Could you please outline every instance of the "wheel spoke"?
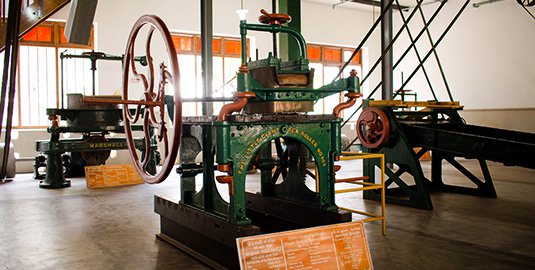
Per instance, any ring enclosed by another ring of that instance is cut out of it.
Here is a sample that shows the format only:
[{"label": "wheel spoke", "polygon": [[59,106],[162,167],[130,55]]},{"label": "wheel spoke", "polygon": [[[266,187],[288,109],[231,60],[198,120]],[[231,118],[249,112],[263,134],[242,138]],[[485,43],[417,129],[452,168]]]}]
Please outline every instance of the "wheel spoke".
[{"label": "wheel spoke", "polygon": [[275,139],[275,142],[276,150],[278,158],[281,158],[283,154],[283,149],[281,143],[280,138],[276,138],[278,139]]},{"label": "wheel spoke", "polygon": [[[148,87],[146,87],[145,86],[146,92],[151,98],[152,101],[152,97],[154,92],[154,66],[153,61],[147,61],[148,67]],[[148,32],[147,37],[145,48],[146,48],[145,52],[147,60],[148,59],[152,59],[151,48],[151,44],[152,38],[155,28],[154,26],[150,26],[150,28]]]},{"label": "wheel spoke", "polygon": [[277,168],[273,174],[272,179],[272,183],[276,183],[280,175],[281,169],[279,168]]},{"label": "wheel spoke", "polygon": [[368,148],[377,148],[385,142],[389,135],[390,128],[387,116],[383,110],[379,108],[373,107],[368,107],[362,112],[357,121],[358,124],[357,135],[363,145]]},{"label": "wheel spoke", "polygon": [[[150,127],[148,123],[148,117],[144,117],[144,126],[143,130],[144,136],[144,148],[145,153],[143,157],[143,159],[141,163],[141,168],[146,168],[150,158],[150,144],[151,146],[150,140],[151,136]],[[149,113],[147,112],[144,114],[146,115]]]}]

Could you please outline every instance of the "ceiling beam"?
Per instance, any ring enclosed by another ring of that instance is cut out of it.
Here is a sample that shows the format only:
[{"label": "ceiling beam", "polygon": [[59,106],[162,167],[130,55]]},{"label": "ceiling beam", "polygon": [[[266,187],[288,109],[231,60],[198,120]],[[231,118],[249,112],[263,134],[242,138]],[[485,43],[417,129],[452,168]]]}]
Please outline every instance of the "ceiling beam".
[{"label": "ceiling beam", "polygon": [[[380,7],[381,5],[381,1],[369,0],[342,0],[342,2],[350,2],[357,3],[374,6]],[[397,5],[393,4],[392,7],[397,10],[404,10],[408,8],[410,8],[406,6],[402,6],[402,4],[399,8]]]}]

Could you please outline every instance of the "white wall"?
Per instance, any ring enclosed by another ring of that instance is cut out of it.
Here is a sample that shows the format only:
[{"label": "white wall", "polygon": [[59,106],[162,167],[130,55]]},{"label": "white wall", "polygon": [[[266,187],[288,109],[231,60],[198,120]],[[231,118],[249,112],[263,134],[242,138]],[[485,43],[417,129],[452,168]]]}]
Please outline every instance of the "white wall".
[{"label": "white wall", "polygon": [[[314,43],[338,45],[352,47],[357,47],[372,26],[377,16],[374,16],[372,12],[340,7],[333,9],[331,5],[326,5],[310,2],[302,2],[302,33],[307,42]],[[363,69],[365,73],[369,65],[373,65],[374,61],[380,56],[380,27],[377,27],[364,46]],[[380,72],[378,68],[379,72],[375,72],[365,85],[374,88],[380,77]],[[367,94],[368,90],[366,86],[363,93]]]},{"label": "white wall", "polygon": [[[530,127],[534,125],[522,125],[522,121],[533,121],[527,118],[498,118],[494,121],[486,121],[487,114],[480,111],[470,114],[470,109],[496,109],[507,116],[508,108],[535,108],[535,103],[532,92],[535,81],[535,69],[533,65],[535,58],[535,30],[532,19],[512,0],[507,0],[475,9],[470,6],[438,48],[454,97],[466,106],[466,115],[472,123],[479,123],[508,128],[510,119],[515,119],[519,126]],[[137,18],[144,14],[154,14],[160,16],[172,30],[200,32],[200,5],[198,0],[183,0],[179,1],[163,0],[149,2],[140,0],[103,0],[98,3],[95,19],[96,27],[96,50],[117,55],[122,54],[131,28]],[[333,10],[331,6],[302,1],[302,33],[309,42],[356,46],[372,25],[374,16],[371,12],[339,7]],[[239,9],[239,0],[216,0],[214,4],[214,34],[239,35],[238,20],[235,10]],[[98,73],[100,94],[110,94],[121,87],[121,64],[103,61],[98,64]],[[23,157],[35,157],[35,139],[49,139],[45,131],[26,131],[22,130],[15,144],[16,151]],[[464,1],[460,0],[450,0],[431,29],[435,40]],[[370,59],[364,59],[364,65],[372,65],[380,54],[379,33],[377,29],[365,46]],[[271,1],[245,1],[245,7],[249,10],[248,21],[255,21],[261,8],[270,7]],[[270,35],[251,33],[262,58],[271,47]],[[421,73],[407,87],[419,91],[420,100],[430,99]],[[441,85],[438,71],[430,60],[428,67],[440,99],[446,99],[445,90]],[[395,73],[396,88],[400,86],[400,72],[405,71],[405,79],[416,64],[416,59],[413,54]],[[407,36],[394,48],[395,60],[408,45]],[[68,15],[69,5],[52,18],[65,20]],[[19,171],[31,171],[31,162],[17,164]],[[428,18],[438,4],[432,4],[424,7]],[[378,69],[370,81],[370,87],[374,87],[380,73]],[[401,26],[398,12],[394,14],[396,30]],[[412,25],[413,36],[419,31],[418,22]],[[125,162],[124,156],[117,161],[113,160],[109,163]],[[421,44],[421,52],[430,47]],[[412,21],[418,21],[418,16]]]},{"label": "white wall", "polygon": [[[95,17],[95,50],[116,55],[123,55],[129,33],[134,23],[143,14],[153,14],[161,17],[172,31],[200,32],[200,5],[198,0],[183,0],[179,1],[163,0],[149,3],[141,0],[134,0],[130,1],[120,0],[111,1],[99,1]],[[306,39],[315,42],[354,46],[371,25],[372,14],[368,12],[338,8],[333,11],[330,6],[316,4],[307,2],[302,2],[302,30]],[[239,36],[239,20],[235,11],[240,9],[240,0],[216,0],[214,4],[213,33],[218,34]],[[119,63],[115,62],[99,61],[98,66],[98,86],[100,94],[111,94],[121,88],[121,68]],[[21,131],[15,147],[22,157],[30,157],[35,155],[35,139],[49,139],[45,132],[35,132]],[[253,37],[261,58],[265,57],[272,47],[271,34],[254,32],[249,32],[249,36]],[[270,7],[272,1],[245,1],[245,8],[249,10],[247,17],[249,22],[256,22],[262,8]],[[70,5],[68,5],[52,17],[56,20],[67,20]],[[31,171],[31,162],[19,162],[18,167],[19,171]],[[125,161],[126,151],[120,151],[120,161],[110,159],[109,164]],[[321,20],[317,20],[317,16],[327,16],[328,25],[324,25]]]},{"label": "white wall", "polygon": [[[179,1],[161,0],[150,4],[142,0],[116,0],[114,1],[99,1],[94,21],[97,27],[96,36],[96,46],[95,50],[117,55],[123,54],[130,31],[135,21],[144,14],[153,14],[161,17],[172,31],[200,32],[200,5],[198,0],[183,0]],[[306,40],[310,42],[352,46],[356,46],[372,24],[373,15],[369,12],[354,9],[340,8],[332,9],[331,6],[303,1],[302,6],[302,32]],[[239,21],[235,11],[240,9],[240,0],[219,0],[214,2],[213,33],[218,34],[239,36]],[[98,63],[99,89],[101,94],[109,94],[120,88],[121,69],[117,63],[103,61]],[[248,35],[254,38],[261,58],[265,57],[272,47],[271,34],[250,31]],[[262,8],[271,7],[271,1],[264,0],[262,1],[245,1],[245,8],[249,10],[247,17],[249,22],[256,22]],[[372,55],[378,55],[379,51],[378,31],[376,31],[367,45]],[[69,6],[67,6],[53,18],[56,19],[67,19]]]},{"label": "white wall", "polygon": [[[535,52],[534,48],[535,40],[535,25],[533,20],[514,0],[508,0],[473,8],[471,3],[437,49],[452,91],[453,97],[464,105],[467,110],[478,109],[535,108],[533,93],[535,82]],[[436,41],[465,0],[450,0],[430,28],[433,37]],[[426,64],[440,100],[447,100],[447,95],[433,56]],[[408,85],[410,89],[418,90],[422,99],[432,99],[422,72]],[[416,57],[412,55],[411,59],[396,70],[396,87],[401,86],[400,72],[404,71],[406,79],[417,63]],[[410,25],[414,37],[422,27],[420,16],[415,16]],[[426,54],[430,47],[425,34],[421,39],[419,48],[422,56]],[[402,35],[404,41],[395,47],[395,54],[399,56],[408,45],[408,36]],[[428,20],[437,7],[439,3],[424,6],[425,13]],[[396,23],[398,29],[402,24],[399,14],[395,13]],[[529,8],[534,13],[535,8]]]}]

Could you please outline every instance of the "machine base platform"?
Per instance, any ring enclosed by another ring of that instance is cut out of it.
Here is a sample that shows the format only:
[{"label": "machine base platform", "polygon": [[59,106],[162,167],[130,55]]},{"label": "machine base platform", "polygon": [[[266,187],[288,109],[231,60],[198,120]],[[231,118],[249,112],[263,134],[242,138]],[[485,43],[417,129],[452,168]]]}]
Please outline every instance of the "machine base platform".
[{"label": "machine base platform", "polygon": [[253,225],[236,225],[189,206],[180,204],[155,195],[155,212],[160,215],[161,231],[157,238],[165,241],[184,251],[215,269],[239,269],[239,263],[236,245],[236,238],[268,233],[351,221],[351,214],[345,211],[333,212],[280,199],[253,194],[247,194],[248,207],[247,214],[252,220]]},{"label": "machine base platform", "polygon": [[45,181],[47,180],[40,181],[39,187],[45,189],[58,189],[67,188],[71,186],[71,181],[69,180],[62,180],[62,182],[60,178],[60,181]]}]

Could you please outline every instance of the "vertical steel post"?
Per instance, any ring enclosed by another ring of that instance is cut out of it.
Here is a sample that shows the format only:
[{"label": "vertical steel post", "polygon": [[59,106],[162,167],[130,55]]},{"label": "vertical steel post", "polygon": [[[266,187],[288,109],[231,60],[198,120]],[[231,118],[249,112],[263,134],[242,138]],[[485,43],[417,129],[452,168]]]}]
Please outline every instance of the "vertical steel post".
[{"label": "vertical steel post", "polygon": [[[213,51],[212,44],[213,36],[213,18],[212,14],[213,8],[213,4],[212,0],[201,0],[201,31],[202,59],[201,63],[203,80],[203,98],[212,97]],[[214,190],[216,190],[214,179],[214,172],[213,168],[214,160],[212,138],[212,129],[211,125],[202,125],[202,132],[203,170],[203,176],[204,208],[208,211],[213,209]],[[204,116],[213,115],[213,104],[204,100],[202,104],[202,111]]]},{"label": "vertical steel post", "polygon": [[[290,15],[292,17],[292,21],[287,25],[294,29],[299,32],[301,32],[301,0],[279,0],[279,12]],[[288,34],[279,34],[279,50],[280,58],[290,60],[297,60],[300,56],[299,45],[295,39],[290,37]]]},{"label": "vertical steel post", "polygon": [[[201,63],[203,83],[203,98],[212,97],[213,61],[213,18],[212,14],[213,8],[212,0],[201,0],[201,32],[202,58]],[[208,102],[202,102],[202,111],[203,115],[213,115],[213,108],[212,103]]]},{"label": "vertical steel post", "polygon": [[[272,35],[273,41],[273,55],[276,59],[278,56],[278,42],[277,33],[273,33]],[[277,0],[272,0],[272,13],[277,13]]]},{"label": "vertical steel post", "polygon": [[62,52],[61,54],[60,52],[60,74],[62,74],[58,77],[60,77],[60,95],[61,109],[64,109],[64,70],[64,61],[63,54],[66,52]]},{"label": "vertical steel post", "polygon": [[[393,96],[393,48],[387,51],[382,61],[382,100],[391,100]],[[385,50],[389,45],[392,41],[393,35],[392,10],[392,6],[390,5],[388,0],[381,0],[381,12],[385,14],[381,23],[381,51],[385,52]]]},{"label": "vertical steel post", "polygon": [[3,180],[7,175],[6,170],[8,161],[11,138],[12,122],[15,93],[16,89],[15,89],[19,42],[19,31],[21,12],[21,0],[11,0],[9,3],[8,18],[5,43],[4,70],[3,72],[1,89],[0,128],[2,127],[2,121],[4,117],[4,107],[7,100],[6,130],[4,136],[5,140],[3,158],[0,167],[0,180]]}]

